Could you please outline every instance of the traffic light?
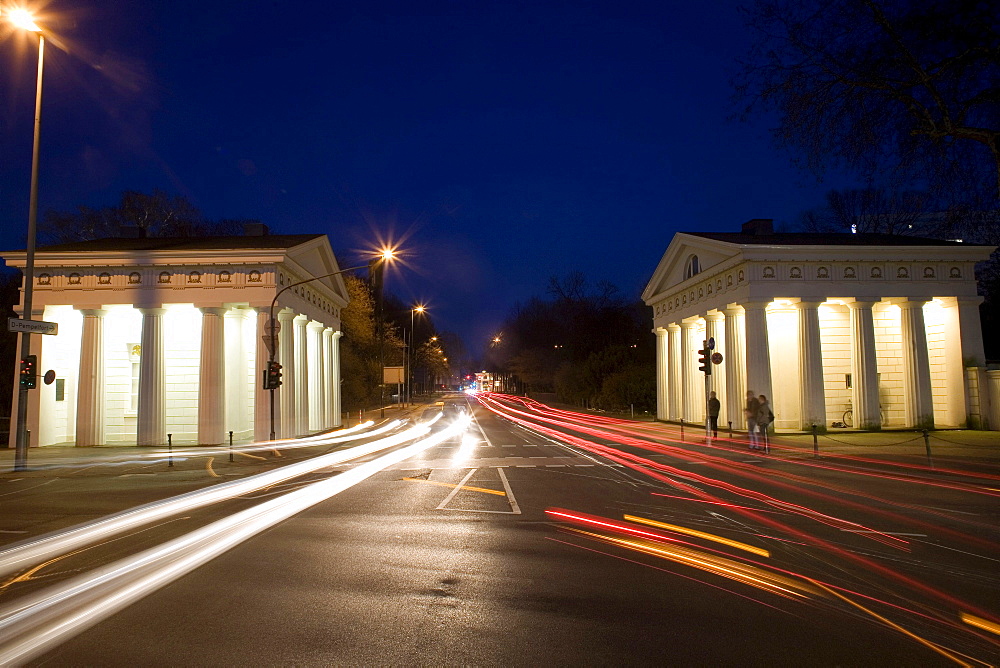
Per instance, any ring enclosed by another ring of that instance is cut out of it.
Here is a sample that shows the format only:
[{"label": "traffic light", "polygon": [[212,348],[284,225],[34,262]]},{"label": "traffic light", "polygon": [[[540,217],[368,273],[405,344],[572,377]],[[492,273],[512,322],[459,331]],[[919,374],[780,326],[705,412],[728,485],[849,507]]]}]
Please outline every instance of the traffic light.
[{"label": "traffic light", "polygon": [[21,360],[20,369],[20,385],[27,389],[32,389],[36,388],[37,382],[37,356],[32,354],[27,356]]},{"label": "traffic light", "polygon": [[270,390],[276,389],[282,385],[281,372],[282,366],[277,362],[269,361],[264,371],[263,389]]},{"label": "traffic light", "polygon": [[712,371],[712,364],[710,359],[712,352],[708,347],[708,342],[707,340],[703,342],[703,349],[698,351],[699,357],[699,370],[706,375],[711,375]]}]

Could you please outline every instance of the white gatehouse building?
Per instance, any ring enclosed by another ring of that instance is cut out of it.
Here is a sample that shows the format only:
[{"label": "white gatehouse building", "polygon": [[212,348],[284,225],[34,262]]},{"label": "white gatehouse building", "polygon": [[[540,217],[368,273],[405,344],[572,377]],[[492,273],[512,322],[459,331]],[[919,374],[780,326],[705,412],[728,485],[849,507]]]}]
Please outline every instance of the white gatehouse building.
[{"label": "white gatehouse building", "polygon": [[[31,447],[66,443],[86,446],[109,444],[163,445],[169,433],[173,443],[220,444],[229,438],[266,440],[270,432],[270,391],[262,389],[262,371],[269,357],[269,309],[277,291],[293,283],[340,271],[326,235],[268,235],[263,225],[248,225],[248,236],[193,238],[114,238],[42,247],[35,252],[32,313],[20,317],[58,323],[57,335],[31,334],[31,352],[38,356],[39,386],[28,391],[27,424]],[[340,274],[284,290],[275,306],[277,359],[282,366],[282,385],[275,393],[275,435],[281,439],[320,431],[341,425],[339,344],[341,311],[348,303],[348,292]],[[26,251],[9,251],[2,254],[9,266],[25,268]],[[41,375],[50,370],[56,375],[52,383],[41,383]],[[19,396],[15,377],[14,414]]]},{"label": "white gatehouse building", "polygon": [[[807,430],[842,423],[844,414],[852,415],[855,428],[1000,427],[1000,371],[986,371],[974,265],[989,258],[993,247],[914,237],[867,234],[773,233],[771,220],[760,219],[748,221],[739,233],[676,233],[641,296],[652,309],[657,345],[657,419],[704,423],[707,390],[714,390],[721,402],[720,426],[746,429],[743,412],[747,390],[769,397],[777,430]],[[699,349],[711,338],[722,358],[707,378],[699,369]]]}]

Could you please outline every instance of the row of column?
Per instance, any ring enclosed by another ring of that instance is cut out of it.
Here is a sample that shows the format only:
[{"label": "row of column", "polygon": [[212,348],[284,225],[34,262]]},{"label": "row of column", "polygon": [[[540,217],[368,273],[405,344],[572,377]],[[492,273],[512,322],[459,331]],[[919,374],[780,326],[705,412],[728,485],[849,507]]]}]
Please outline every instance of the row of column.
[{"label": "row of column", "polygon": [[[289,438],[341,425],[339,332],[286,309],[277,314],[280,325],[278,358],[283,367],[283,385],[275,393],[275,402],[281,409],[274,412],[275,431],[279,438]],[[198,439],[200,444],[220,444],[226,440],[226,354],[224,319],[231,310],[225,307],[202,307],[201,352],[198,399]],[[139,308],[142,318],[137,417],[137,445],[162,445],[167,441],[163,308]],[[76,423],[76,443],[80,446],[102,445],[105,441],[105,419],[103,345],[104,309],[82,309],[83,316]],[[269,437],[271,412],[268,391],[262,389],[260,379],[254,378],[254,440],[265,440]],[[256,308],[256,367],[259,372],[270,355],[267,348],[269,308]],[[239,369],[246,370],[246,353],[241,347],[230,359],[237,364],[235,381],[243,384],[247,380],[239,376]],[[233,405],[230,411],[232,415],[242,407]]]},{"label": "row of column", "polygon": [[[657,361],[658,419],[703,421],[706,395],[705,380],[696,367],[696,351],[702,343],[698,339],[701,318],[705,321],[704,339],[715,338],[717,350],[724,351],[724,365],[715,366],[706,388],[716,391],[721,401],[720,424],[732,421],[734,427],[745,428],[744,408],[747,391],[772,397],[772,382],[766,311],[768,301],[746,303],[695,317],[657,329]],[[900,307],[906,419],[909,426],[934,425],[929,358],[923,309],[928,300],[903,300],[894,302]],[[850,301],[853,398],[856,425],[866,429],[881,426],[873,310],[876,301]],[[826,424],[823,357],[818,309],[823,300],[804,300],[797,303],[800,407],[801,428]]]}]

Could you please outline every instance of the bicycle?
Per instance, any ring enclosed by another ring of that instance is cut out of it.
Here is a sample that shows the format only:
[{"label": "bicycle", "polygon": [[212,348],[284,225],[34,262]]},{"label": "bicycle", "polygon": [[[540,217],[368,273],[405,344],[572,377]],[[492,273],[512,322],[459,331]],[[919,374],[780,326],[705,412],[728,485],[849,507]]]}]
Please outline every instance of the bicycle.
[{"label": "bicycle", "polygon": [[[853,428],[853,407],[849,407],[844,413],[842,417],[842,422],[846,428]],[[880,424],[885,425],[885,417],[881,405],[879,406],[880,420]]]}]

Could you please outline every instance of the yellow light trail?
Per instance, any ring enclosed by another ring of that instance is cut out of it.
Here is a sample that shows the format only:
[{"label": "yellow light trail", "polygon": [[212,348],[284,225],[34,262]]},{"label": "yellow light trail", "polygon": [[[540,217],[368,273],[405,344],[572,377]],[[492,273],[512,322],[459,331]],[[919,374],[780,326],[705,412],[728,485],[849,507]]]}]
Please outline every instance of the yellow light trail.
[{"label": "yellow light trail", "polygon": [[629,515],[623,515],[625,520],[643,524],[713,541],[756,554],[765,557],[770,557],[769,551],[761,548],[700,531],[665,523],[650,519]]},{"label": "yellow light trail", "polygon": [[995,634],[1000,635],[1000,624],[966,613],[960,613],[960,619],[967,624],[974,626]]}]

